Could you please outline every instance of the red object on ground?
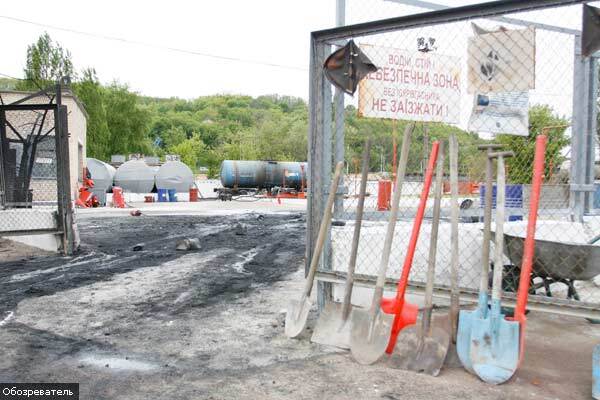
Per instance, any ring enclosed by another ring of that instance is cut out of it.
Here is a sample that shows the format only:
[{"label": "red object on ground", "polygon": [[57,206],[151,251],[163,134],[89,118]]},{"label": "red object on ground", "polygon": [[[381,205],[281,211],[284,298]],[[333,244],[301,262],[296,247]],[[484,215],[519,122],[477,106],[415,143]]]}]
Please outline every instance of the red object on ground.
[{"label": "red object on ground", "polygon": [[547,138],[545,135],[539,135],[536,139],[535,155],[530,201],[530,208],[522,262],[517,297],[517,301],[514,316],[511,320],[519,322],[520,336],[519,365],[524,356],[525,339],[526,317],[525,313],[527,304],[533,260],[535,251],[535,234],[540,194],[544,171],[545,157],[545,153]]},{"label": "red object on ground", "polygon": [[123,195],[123,191],[121,187],[115,187],[117,186],[113,187],[113,207],[120,208],[125,208],[125,203]]},{"label": "red object on ground", "polygon": [[97,207],[99,204],[97,197],[88,189],[94,188],[94,182],[91,178],[91,176],[86,166],[83,170],[82,186],[79,190],[79,195],[75,202],[76,206],[83,208]]},{"label": "red object on ground", "polygon": [[378,211],[385,211],[390,210],[391,206],[392,181],[388,180],[380,180],[378,183],[378,196],[377,207]]},{"label": "red object on ground", "polygon": [[199,192],[198,188],[194,188],[192,186],[189,190],[189,201],[192,202],[197,202],[199,197]]},{"label": "red object on ground", "polygon": [[387,298],[382,298],[381,307],[382,311],[388,314],[395,314],[392,330],[386,353],[390,354],[393,352],[399,332],[405,327],[416,323],[418,312],[418,306],[405,302],[405,294],[408,283],[408,280],[424,214],[429,194],[435,165],[437,160],[439,148],[439,141],[434,141],[432,147],[425,175],[424,185],[422,191],[416,216],[414,221],[411,235],[402,271],[401,277],[398,283],[396,297],[391,299]]},{"label": "red object on ground", "polygon": [[152,195],[148,195],[144,196],[144,202],[147,203],[153,203],[154,201],[154,196]]}]

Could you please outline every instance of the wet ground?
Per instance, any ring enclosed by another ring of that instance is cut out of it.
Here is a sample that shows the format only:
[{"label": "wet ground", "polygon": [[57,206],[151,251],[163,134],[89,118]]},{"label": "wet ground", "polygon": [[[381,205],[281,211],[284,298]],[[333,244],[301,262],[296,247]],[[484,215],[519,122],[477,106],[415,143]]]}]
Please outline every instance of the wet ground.
[{"label": "wet ground", "polygon": [[[100,216],[91,214],[79,220],[82,243],[81,252],[73,257],[26,254],[22,257],[2,258],[8,242],[0,241],[0,340],[3,350],[0,360],[0,381],[80,382],[82,399],[392,399],[590,399],[591,387],[591,350],[600,339],[600,328],[580,319],[530,313],[527,340],[527,357],[515,380],[498,387],[486,385],[461,369],[443,370],[438,378],[391,369],[383,362],[366,368],[355,364],[348,353],[310,343],[310,330],[300,340],[288,340],[283,334],[284,312],[288,299],[298,297],[303,284],[304,230],[305,222],[303,213],[253,213],[230,215],[184,215]],[[201,249],[190,251],[175,251],[176,243],[183,238],[199,238]]]}]

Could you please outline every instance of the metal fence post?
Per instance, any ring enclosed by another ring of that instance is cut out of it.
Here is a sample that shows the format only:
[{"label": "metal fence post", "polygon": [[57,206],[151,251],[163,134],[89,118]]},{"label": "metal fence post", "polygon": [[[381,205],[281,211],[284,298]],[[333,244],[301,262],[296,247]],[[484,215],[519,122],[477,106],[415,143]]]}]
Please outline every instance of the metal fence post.
[{"label": "metal fence post", "polygon": [[[335,138],[334,165],[345,159],[345,142],[344,121],[345,117],[344,102],[344,93],[341,89],[337,88],[335,89],[334,102],[335,112],[334,116],[335,126]],[[344,176],[342,172],[340,189],[334,203],[334,218],[340,218],[343,212],[343,200]],[[336,26],[341,26],[345,25],[345,0],[336,0]]]},{"label": "metal fence post", "polygon": [[572,220],[583,223],[583,216],[591,210],[593,204],[594,160],[595,156],[594,135],[596,131],[596,103],[595,98],[597,90],[597,75],[595,57],[585,58],[581,57],[581,35],[576,35],[574,46],[574,80],[573,103],[571,156],[571,183],[570,187],[571,195],[570,201],[572,212]]},{"label": "metal fence post", "polygon": [[597,119],[598,111],[597,107],[598,89],[598,58],[594,56],[589,58],[589,68],[588,73],[589,79],[586,88],[588,91],[587,102],[587,118],[586,141],[586,171],[585,182],[588,187],[586,194],[585,205],[585,209],[586,213],[590,213],[594,206],[594,192],[595,170],[595,156],[597,128]]}]

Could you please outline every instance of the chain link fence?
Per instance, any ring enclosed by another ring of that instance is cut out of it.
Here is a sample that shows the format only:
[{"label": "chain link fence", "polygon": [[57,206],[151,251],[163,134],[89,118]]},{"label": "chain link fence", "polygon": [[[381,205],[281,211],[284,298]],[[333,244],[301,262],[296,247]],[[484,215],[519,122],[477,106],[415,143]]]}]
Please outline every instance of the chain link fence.
[{"label": "chain link fence", "polygon": [[[535,138],[540,133],[548,136],[545,173],[536,236],[536,256],[532,277],[531,302],[545,310],[591,316],[600,314],[600,289],[595,279],[600,272],[600,242],[592,243],[600,231],[600,203],[594,193],[598,64],[596,58],[584,59],[580,56],[581,4],[576,1],[525,1],[509,7],[473,7],[437,11],[415,17],[418,7],[402,7],[402,1],[348,1],[346,23],[371,21],[371,17],[394,16],[398,18],[314,33],[311,87],[311,184],[311,193],[308,244],[314,241],[331,172],[331,161],[340,157],[330,149],[340,147],[335,141],[344,140],[346,168],[343,202],[338,202],[334,216],[341,222],[333,226],[318,276],[322,282],[341,282],[348,266],[358,189],[360,155],[365,137],[372,136],[371,171],[356,270],[364,284],[373,285],[382,253],[392,187],[395,146],[399,151],[406,124],[415,124],[388,274],[390,284],[399,277],[423,184],[423,172],[432,142],[455,134],[459,140],[460,263],[459,284],[464,299],[474,299],[480,280],[485,177],[486,155],[477,149],[479,144],[498,143],[516,154],[507,161],[507,213],[505,227],[504,298],[512,301],[517,286],[529,205]],[[339,124],[339,113],[331,112],[331,88],[320,72],[324,57],[351,38],[378,68],[361,81],[355,97],[346,96],[343,124]],[[435,279],[437,295],[444,295],[450,288],[450,210],[449,179],[445,179]],[[430,196],[410,276],[412,289],[417,290],[425,285],[433,200]],[[321,299],[332,295],[329,283],[320,283]],[[329,123],[334,114],[337,123]],[[336,285],[332,294],[338,298]],[[448,175],[448,156],[445,171]]]},{"label": "chain link fence", "polygon": [[63,238],[61,246],[66,253],[72,252],[74,230],[72,219],[72,212],[69,165],[67,114],[66,106],[60,105],[60,85],[56,90],[52,91],[48,90],[30,95],[23,94],[18,100],[0,104],[0,236],[26,236],[40,234],[57,234]]}]

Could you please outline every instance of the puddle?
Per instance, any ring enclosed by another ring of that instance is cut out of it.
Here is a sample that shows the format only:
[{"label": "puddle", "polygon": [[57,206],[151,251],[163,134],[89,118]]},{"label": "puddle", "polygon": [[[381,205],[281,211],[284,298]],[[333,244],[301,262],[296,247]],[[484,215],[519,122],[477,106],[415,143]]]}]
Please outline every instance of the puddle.
[{"label": "puddle", "polygon": [[128,371],[147,372],[157,370],[161,367],[160,366],[150,362],[127,359],[123,356],[118,357],[114,356],[97,354],[84,354],[77,360],[84,364],[96,367],[121,371]]},{"label": "puddle", "polygon": [[244,266],[249,262],[258,254],[259,250],[259,248],[254,248],[242,253],[238,256],[242,258],[242,260],[232,265],[232,267],[235,271],[240,273],[244,273]]},{"label": "puddle", "polygon": [[11,320],[14,318],[14,314],[12,311],[8,311],[6,314],[8,315],[1,321],[0,322],[0,327],[5,325]]}]

